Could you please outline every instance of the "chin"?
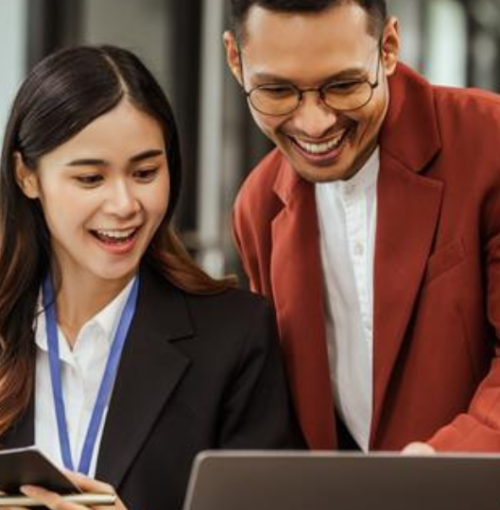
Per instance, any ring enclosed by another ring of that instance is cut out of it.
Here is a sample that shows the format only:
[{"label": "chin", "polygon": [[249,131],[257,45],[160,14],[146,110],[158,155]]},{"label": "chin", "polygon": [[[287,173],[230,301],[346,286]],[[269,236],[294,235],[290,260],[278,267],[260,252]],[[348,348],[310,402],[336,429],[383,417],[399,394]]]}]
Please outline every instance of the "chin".
[{"label": "chin", "polygon": [[115,267],[113,268],[102,268],[98,271],[95,272],[96,276],[102,280],[105,281],[111,282],[115,281],[116,282],[128,279],[134,275],[138,270],[138,264],[120,268]]},{"label": "chin", "polygon": [[293,165],[296,172],[305,180],[311,183],[322,183],[348,179],[356,172],[351,172],[350,166],[346,168],[343,166],[341,167],[337,166],[333,167],[313,167],[315,166],[308,167],[296,165]]},{"label": "chin", "polygon": [[306,161],[298,155],[293,148],[286,147],[280,147],[282,153],[289,162],[297,174],[305,180],[312,183],[322,183],[349,179],[357,172],[352,170],[354,163],[351,159],[348,154],[341,154],[338,160],[333,163],[323,165],[319,164],[316,165]]}]

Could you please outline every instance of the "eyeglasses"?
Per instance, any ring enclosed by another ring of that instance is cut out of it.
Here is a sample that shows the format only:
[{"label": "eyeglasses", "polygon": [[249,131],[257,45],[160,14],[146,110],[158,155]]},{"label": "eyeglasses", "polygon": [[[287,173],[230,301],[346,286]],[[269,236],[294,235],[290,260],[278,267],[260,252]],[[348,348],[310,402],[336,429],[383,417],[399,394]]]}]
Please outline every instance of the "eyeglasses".
[{"label": "eyeglasses", "polygon": [[263,114],[271,116],[282,116],[290,114],[299,107],[306,92],[317,92],[323,104],[330,109],[343,112],[357,110],[369,103],[373,96],[375,90],[379,84],[379,74],[381,55],[379,50],[377,62],[376,79],[373,83],[369,79],[355,80],[333,81],[317,87],[300,88],[292,84],[262,84],[254,87],[245,94],[253,108]]}]

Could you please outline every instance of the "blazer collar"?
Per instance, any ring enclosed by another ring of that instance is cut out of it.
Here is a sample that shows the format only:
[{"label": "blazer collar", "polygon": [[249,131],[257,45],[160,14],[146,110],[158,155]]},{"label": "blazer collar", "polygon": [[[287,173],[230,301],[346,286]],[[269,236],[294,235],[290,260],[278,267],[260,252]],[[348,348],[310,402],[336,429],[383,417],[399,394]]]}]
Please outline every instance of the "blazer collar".
[{"label": "blazer collar", "polygon": [[298,194],[309,193],[312,189],[312,185],[303,179],[294,171],[287,159],[282,156],[278,149],[274,149],[274,153],[275,157],[279,158],[279,167],[273,189],[285,206],[289,206],[294,197]]},{"label": "blazer collar", "polygon": [[[312,449],[326,449],[335,447],[336,439],[333,415],[333,397],[331,392],[324,324],[322,274],[319,247],[317,218],[313,185],[299,177],[285,158],[280,157],[280,166],[273,189],[285,206],[272,221],[271,279],[283,352],[288,370],[289,381],[294,402],[304,436]],[[279,158],[277,151],[273,157]]]},{"label": "blazer collar", "polygon": [[378,213],[374,269],[374,390],[371,447],[376,447],[386,399],[398,357],[405,339],[408,326],[418,296],[429,255],[432,249],[440,216],[443,194],[443,183],[430,177],[423,172],[440,151],[441,145],[433,86],[403,64],[399,64],[396,73],[390,80],[390,106],[380,135],[381,165],[377,189],[378,199]]},{"label": "blazer collar", "polygon": [[407,169],[419,173],[431,161],[441,148],[441,139],[439,131],[433,88],[425,79],[400,62],[395,73],[389,80],[389,108],[383,124],[379,139],[381,150],[397,161]]}]

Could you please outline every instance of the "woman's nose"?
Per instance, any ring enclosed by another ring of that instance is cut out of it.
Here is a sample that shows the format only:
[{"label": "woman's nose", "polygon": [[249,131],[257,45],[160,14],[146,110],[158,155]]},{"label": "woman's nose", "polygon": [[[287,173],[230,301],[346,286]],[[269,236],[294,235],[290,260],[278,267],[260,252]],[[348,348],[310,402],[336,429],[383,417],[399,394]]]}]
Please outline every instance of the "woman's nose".
[{"label": "woman's nose", "polygon": [[116,185],[110,187],[108,191],[108,195],[106,199],[106,212],[122,217],[130,217],[137,213],[140,209],[140,203],[136,196],[135,197],[133,186],[126,182],[120,181],[115,184]]}]

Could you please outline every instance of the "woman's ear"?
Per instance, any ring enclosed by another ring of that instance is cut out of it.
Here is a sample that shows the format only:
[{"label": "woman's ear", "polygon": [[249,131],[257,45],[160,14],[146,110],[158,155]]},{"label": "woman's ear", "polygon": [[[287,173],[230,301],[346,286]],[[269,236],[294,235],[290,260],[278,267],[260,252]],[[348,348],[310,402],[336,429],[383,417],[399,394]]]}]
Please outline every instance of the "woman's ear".
[{"label": "woman's ear", "polygon": [[16,180],[19,186],[26,197],[33,199],[39,198],[39,187],[38,178],[35,172],[26,165],[20,153],[16,152],[13,157],[15,166]]}]

